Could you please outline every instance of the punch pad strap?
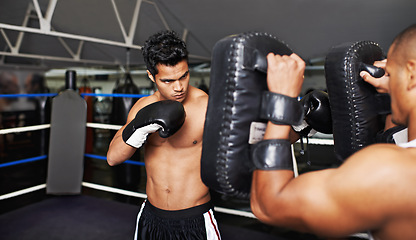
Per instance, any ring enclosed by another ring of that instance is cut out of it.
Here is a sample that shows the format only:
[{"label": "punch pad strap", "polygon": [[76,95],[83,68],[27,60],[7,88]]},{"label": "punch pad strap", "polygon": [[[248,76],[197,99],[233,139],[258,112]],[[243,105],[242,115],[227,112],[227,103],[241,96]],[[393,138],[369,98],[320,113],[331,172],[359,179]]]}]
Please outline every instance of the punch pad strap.
[{"label": "punch pad strap", "polygon": [[272,123],[280,125],[300,125],[304,117],[303,107],[299,101],[295,98],[267,91],[265,91],[262,96],[262,100],[260,116],[261,118],[270,120]]},{"label": "punch pad strap", "polygon": [[269,140],[263,140],[257,143],[254,147],[252,151],[252,158],[254,165],[257,169],[264,170],[293,170],[293,162],[291,156],[291,149],[289,140],[279,139],[271,139]]}]

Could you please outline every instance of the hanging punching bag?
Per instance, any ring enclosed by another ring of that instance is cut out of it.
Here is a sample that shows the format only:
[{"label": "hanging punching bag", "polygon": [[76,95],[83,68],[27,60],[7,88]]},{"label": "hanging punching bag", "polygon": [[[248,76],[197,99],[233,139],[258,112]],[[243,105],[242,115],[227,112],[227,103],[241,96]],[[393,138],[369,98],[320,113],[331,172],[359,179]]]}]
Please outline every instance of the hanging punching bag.
[{"label": "hanging punching bag", "polygon": [[[137,189],[137,184],[140,180],[140,173],[136,167],[130,164],[122,164],[114,167],[115,173],[114,173],[116,182],[124,187],[129,190],[133,190]],[[113,97],[112,105],[112,109],[111,113],[110,120],[112,124],[120,125],[124,125],[126,123],[128,114],[131,108],[139,98],[121,97]],[[139,89],[133,82],[130,74],[126,72],[125,78],[123,84],[117,81],[112,93],[125,94],[139,94]],[[129,159],[132,160],[140,161],[141,149],[137,149],[135,154]]]},{"label": "hanging punching bag", "polygon": [[[35,104],[35,111],[36,117],[35,124],[45,124],[50,123],[51,107],[51,101],[50,97],[46,96],[37,96],[28,99]],[[47,86],[46,87],[46,82],[44,76],[39,74],[33,74],[26,80],[25,87],[26,93],[31,94],[41,94],[50,92]],[[39,155],[43,155],[47,154],[48,148],[49,133],[49,129],[44,129],[39,131],[34,131],[36,132],[32,133],[38,135],[39,140],[35,144],[37,145],[37,149],[39,149]]]},{"label": "hanging punching bag", "polygon": [[[110,119],[112,124],[123,125],[126,123],[127,117],[129,112],[131,108],[138,99],[139,98],[121,97],[114,97],[112,104],[112,110]],[[139,94],[139,89],[132,80],[130,73],[126,73],[124,83],[116,82],[116,86],[113,90],[113,93],[126,94]]]}]

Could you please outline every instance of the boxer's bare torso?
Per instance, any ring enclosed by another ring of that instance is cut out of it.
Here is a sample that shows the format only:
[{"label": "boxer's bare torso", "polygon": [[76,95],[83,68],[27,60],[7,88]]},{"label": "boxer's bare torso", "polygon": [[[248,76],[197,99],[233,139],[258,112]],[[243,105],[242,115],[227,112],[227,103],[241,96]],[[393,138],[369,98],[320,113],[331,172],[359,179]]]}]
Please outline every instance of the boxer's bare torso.
[{"label": "boxer's bare torso", "polygon": [[[144,146],[145,152],[144,158],[147,176],[146,191],[150,203],[156,207],[166,210],[176,210],[188,208],[203,204],[210,200],[209,189],[202,183],[200,169],[203,132],[208,101],[208,95],[201,90],[189,85],[189,72],[187,62],[182,61],[173,66],[158,65],[159,72],[156,79],[152,76],[148,76],[158,84],[158,90],[152,95],[139,99],[129,112],[127,123],[133,120],[138,112],[144,107],[155,102],[165,100],[175,100],[181,102],[184,107],[186,115],[185,121],[179,131],[167,138],[161,138],[157,132],[148,135]],[[135,153],[136,149],[126,144],[122,139],[123,126],[116,134],[111,143],[107,156],[107,161],[111,166],[119,164],[130,158]]]},{"label": "boxer's bare torso", "polygon": [[202,183],[200,172],[200,161],[201,157],[203,129],[208,98],[206,94],[197,89],[190,87],[187,98],[183,103],[186,114],[186,119],[184,124],[179,131],[169,138],[162,138],[157,134],[153,134],[148,137],[145,147],[145,161],[147,177],[146,191],[149,201],[156,207],[167,210],[177,210],[196,206],[208,202],[210,199],[208,188]]}]

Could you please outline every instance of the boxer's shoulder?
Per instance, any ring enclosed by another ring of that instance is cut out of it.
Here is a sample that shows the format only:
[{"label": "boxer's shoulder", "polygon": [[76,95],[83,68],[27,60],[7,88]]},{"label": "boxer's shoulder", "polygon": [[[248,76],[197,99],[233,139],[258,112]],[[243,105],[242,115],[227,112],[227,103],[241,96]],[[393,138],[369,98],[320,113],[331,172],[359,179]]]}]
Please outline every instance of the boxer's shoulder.
[{"label": "boxer's shoulder", "polygon": [[157,99],[154,95],[150,95],[150,96],[143,97],[136,101],[136,102],[132,107],[129,112],[128,118],[127,122],[131,121],[136,115],[139,110],[148,105],[157,101]]},{"label": "boxer's shoulder", "polygon": [[205,111],[206,108],[208,103],[208,95],[203,91],[197,88],[190,86],[188,93],[187,100],[184,102],[183,103],[185,107],[185,108],[190,107],[197,108]]},{"label": "boxer's shoulder", "polygon": [[189,93],[191,97],[198,98],[208,98],[208,94],[201,90],[201,89],[194,87],[190,85],[189,89]]},{"label": "boxer's shoulder", "polygon": [[136,112],[146,106],[152,103],[159,101],[158,97],[157,96],[153,94],[148,96],[142,97],[136,101],[137,102],[133,105],[132,110],[136,111]]}]

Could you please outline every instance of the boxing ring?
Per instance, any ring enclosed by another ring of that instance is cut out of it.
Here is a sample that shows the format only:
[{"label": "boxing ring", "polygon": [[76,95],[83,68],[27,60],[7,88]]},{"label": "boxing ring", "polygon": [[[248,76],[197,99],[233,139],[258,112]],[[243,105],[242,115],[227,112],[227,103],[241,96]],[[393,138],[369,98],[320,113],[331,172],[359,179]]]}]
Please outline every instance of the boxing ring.
[{"label": "boxing ring", "polygon": [[[16,189],[12,187],[4,187],[0,195],[0,202],[2,206],[0,217],[0,239],[95,239],[99,236],[100,239],[131,239],[134,233],[134,225],[137,212],[142,201],[147,197],[144,189],[137,191],[137,181],[135,187],[128,187],[110,186],[93,180],[87,176],[92,174],[89,165],[97,165],[102,169],[110,170],[114,168],[107,165],[105,156],[91,153],[84,153],[84,164],[82,186],[82,192],[78,194],[46,194],[46,171],[49,154],[44,154],[5,162],[1,160],[0,167],[4,186],[13,184],[13,178],[8,179],[8,174],[18,168],[31,167],[23,171],[30,171],[31,176],[41,172],[40,183],[33,185],[31,180],[25,180],[24,187]],[[250,211],[247,203],[236,202],[217,196],[213,192],[213,200],[217,199],[224,202],[215,205],[215,210],[223,239],[251,239],[255,238],[268,239],[301,239],[307,235],[310,240],[315,238],[312,236],[272,227],[260,223]],[[40,131],[50,131],[51,123],[43,123],[36,125],[0,129],[0,137],[10,134],[19,134]],[[58,94],[44,93],[42,94],[20,94],[0,95],[3,98],[55,98]],[[117,131],[121,125],[86,122],[86,128]],[[146,95],[81,93],[80,97],[142,97]],[[130,172],[139,171],[143,172],[144,162],[135,160],[128,160],[121,165],[135,169]],[[334,144],[330,139],[310,139],[310,144]],[[23,204],[14,205],[13,202],[19,202],[23,199]],[[121,202],[112,200],[123,198]],[[5,193],[5,189],[14,189]],[[144,179],[133,179],[140,181]],[[9,208],[8,204],[14,206]]]},{"label": "boxing ring", "polygon": [[[51,124],[43,122],[39,125],[25,126],[0,130],[0,136],[21,133],[50,131],[49,144],[49,153],[17,159],[0,162],[0,202],[0,236],[4,239],[92,239],[96,238],[129,239],[133,236],[135,218],[139,207],[146,197],[143,158],[129,160],[117,166],[109,167],[106,161],[107,143],[98,155],[86,146],[91,142],[91,129],[113,131],[120,129],[120,125],[97,123],[87,119],[87,98],[98,97],[129,98],[139,98],[146,95],[128,94],[99,94],[75,92],[75,84],[56,94],[34,94],[0,95],[4,98],[34,97],[53,98]],[[265,57],[268,52],[288,55],[293,51],[283,42],[273,36],[262,33],[248,33],[223,39],[216,44],[213,58],[217,62],[211,68],[212,79],[211,83],[212,94],[209,99],[206,116],[204,136],[201,161],[201,179],[211,190],[216,216],[223,239],[320,239],[315,236],[270,226],[259,222],[251,212],[249,202],[252,168],[249,151],[251,123],[264,124],[264,119],[258,114],[261,104],[261,93],[267,89],[265,75],[267,68]],[[379,94],[375,88],[361,79],[359,72],[365,70],[375,77],[384,75],[384,71],[373,66],[374,61],[383,60],[383,52],[377,43],[369,41],[346,43],[332,48],[325,61],[325,76],[332,116],[330,125],[332,136],[307,137],[292,145],[293,170],[295,175],[305,172],[339,166],[353,153],[368,145],[390,139],[388,134],[378,140],[378,133],[384,129],[384,116],[390,112],[390,99],[388,94]],[[37,193],[36,198],[29,198],[20,205],[14,200]],[[367,233],[358,233],[345,238],[368,238]],[[26,179],[27,175],[33,176],[42,175],[35,182]],[[23,178],[21,185],[12,187],[11,182]],[[21,167],[20,173],[14,174],[9,169]],[[258,134],[253,134],[254,141],[263,138]],[[256,131],[264,128],[254,125]],[[327,156],[330,160],[318,162]],[[224,118],[218,120],[218,114]],[[140,154],[141,149],[135,152]]]}]

